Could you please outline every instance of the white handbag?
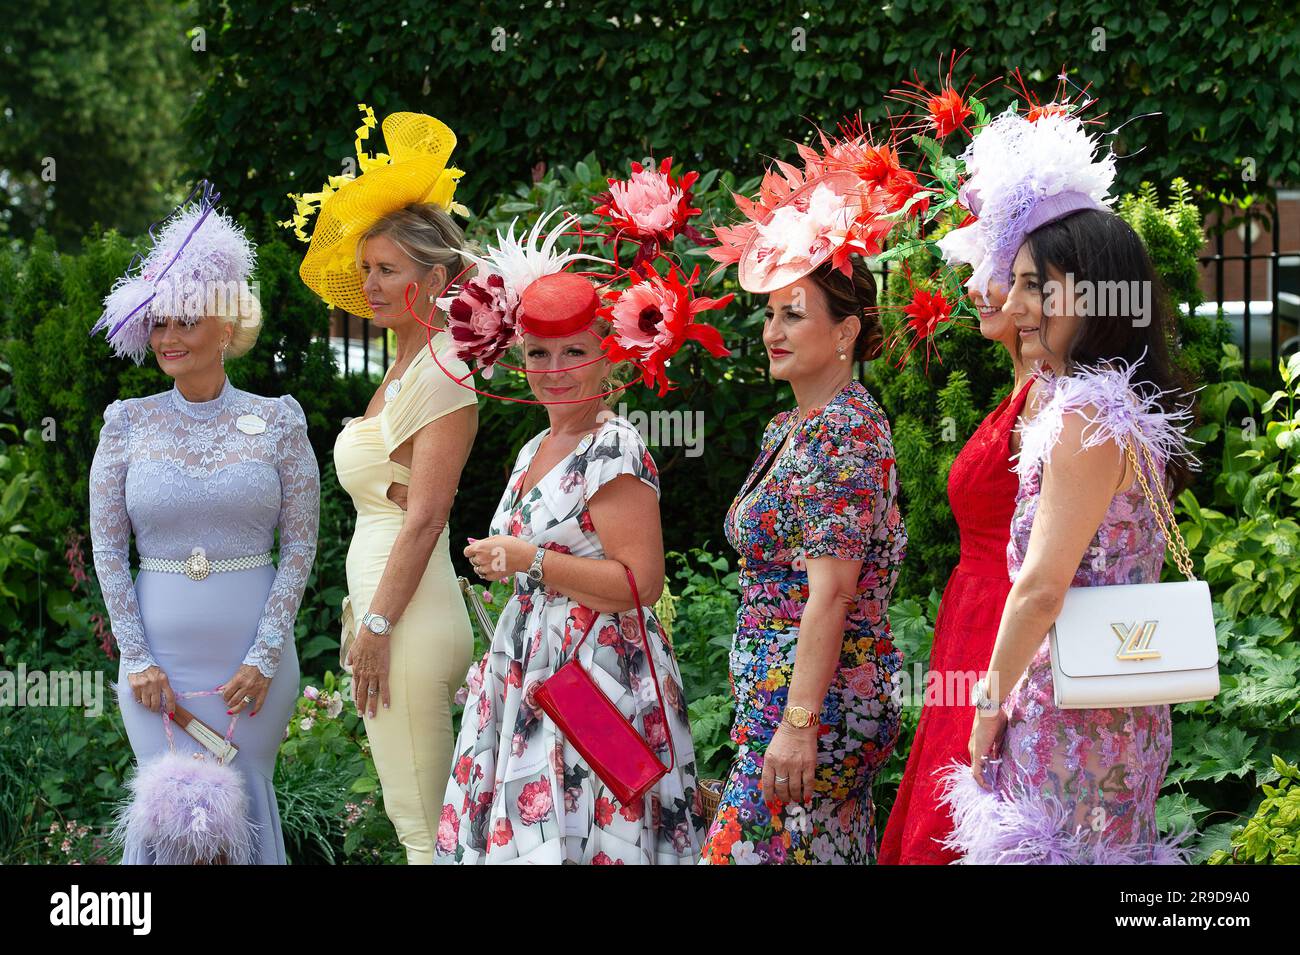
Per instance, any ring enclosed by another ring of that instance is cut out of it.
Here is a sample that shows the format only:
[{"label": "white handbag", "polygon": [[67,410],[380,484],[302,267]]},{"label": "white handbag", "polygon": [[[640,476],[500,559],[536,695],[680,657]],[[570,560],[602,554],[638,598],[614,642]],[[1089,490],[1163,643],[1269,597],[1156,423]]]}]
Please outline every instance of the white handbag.
[{"label": "white handbag", "polygon": [[[1125,449],[1141,487],[1164,535],[1168,549],[1187,581],[1070,588],[1049,635],[1055,706],[1062,709],[1123,708],[1213,699],[1220,690],[1217,640],[1208,584],[1195,578],[1190,555],[1161,485],[1156,496],[1139,464],[1130,439]],[[1155,472],[1149,449],[1143,446],[1144,461]]]}]

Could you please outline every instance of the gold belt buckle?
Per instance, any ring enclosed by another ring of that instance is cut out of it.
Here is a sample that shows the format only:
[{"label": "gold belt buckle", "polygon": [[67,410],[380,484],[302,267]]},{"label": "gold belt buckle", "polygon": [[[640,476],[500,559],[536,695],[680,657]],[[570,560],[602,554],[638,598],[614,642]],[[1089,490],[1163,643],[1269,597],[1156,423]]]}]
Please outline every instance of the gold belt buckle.
[{"label": "gold belt buckle", "polygon": [[199,547],[195,548],[190,557],[184,561],[184,571],[191,580],[200,581],[210,575],[210,563]]}]

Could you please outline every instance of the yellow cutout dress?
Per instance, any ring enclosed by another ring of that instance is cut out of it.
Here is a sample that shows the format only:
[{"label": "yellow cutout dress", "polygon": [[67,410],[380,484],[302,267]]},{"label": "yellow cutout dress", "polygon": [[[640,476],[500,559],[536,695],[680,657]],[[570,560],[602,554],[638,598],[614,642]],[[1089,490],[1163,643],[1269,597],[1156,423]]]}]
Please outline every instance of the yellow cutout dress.
[{"label": "yellow cutout dress", "polygon": [[[452,742],[451,699],[463,681],[472,656],[472,629],[450,558],[448,531],[440,535],[422,579],[391,633],[390,683],[391,709],[380,707],[364,722],[382,787],[384,807],[407,854],[408,864],[432,864],[439,814],[450,769]],[[334,457],[338,480],[353,500],[358,516],[346,564],[348,593],[343,605],[343,657],[371,603],[407,513],[386,496],[390,483],[410,484],[410,470],[388,456],[425,425],[451,412],[476,403],[476,394],[450,380],[425,347],[402,374],[399,393],[374,417],[352,419],[335,440]],[[458,379],[470,372],[443,344],[437,360]]]}]

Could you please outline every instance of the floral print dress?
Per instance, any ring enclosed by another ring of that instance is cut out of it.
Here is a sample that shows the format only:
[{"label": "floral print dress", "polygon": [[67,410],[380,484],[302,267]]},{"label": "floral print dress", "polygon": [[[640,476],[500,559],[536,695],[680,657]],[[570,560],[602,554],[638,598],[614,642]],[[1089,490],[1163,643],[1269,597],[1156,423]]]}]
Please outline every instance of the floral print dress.
[{"label": "floral print dress", "polygon": [[[887,615],[889,599],[906,549],[906,532],[898,504],[898,482],[888,420],[867,389],[854,379],[820,410],[798,425],[787,451],[771,462],[796,423],[796,411],[779,413],[766,428],[757,462],[726,516],[726,537],[739,554],[740,603],[729,668],[737,712],[730,736],[739,748],[705,841],[702,863],[862,864],[875,855],[874,779],[892,751],[899,731],[900,703],[893,679],[903,660],[891,640]],[[862,561],[855,604],[846,616],[840,661],[821,708],[814,796],[810,806],[764,803],[760,787],[764,755],[781,720],[794,667],[800,621],[809,595],[806,559],[823,556]]]},{"label": "floral print dress", "polygon": [[[1046,635],[1033,660],[1002,703],[1008,717],[1001,756],[994,768],[993,791],[985,791],[972,779],[969,762],[954,764],[939,777],[956,826],[945,844],[968,864],[1164,864],[1186,862],[1185,833],[1162,838],[1157,829],[1155,807],[1172,748],[1169,705],[1095,709],[1062,709],[1055,707],[1049,641]],[[1067,415],[1082,415],[1089,423],[1084,446],[1133,439],[1151,449],[1157,473],[1147,475],[1153,489],[1162,480],[1170,454],[1186,454],[1185,419],[1178,413],[1164,413],[1149,395],[1141,395],[1130,386],[1132,366],[1122,369],[1082,369],[1059,379],[1044,371],[1037,415],[1021,426],[1022,444],[1017,467],[1020,479],[1007,554],[1010,580],[1015,581],[1024,560],[1041,496],[1043,472]],[[1076,587],[1159,582],[1166,543],[1138,482],[1129,489],[1115,494],[1071,582]]]},{"label": "floral print dress", "polygon": [[[440,820],[436,849],[441,861],[469,863],[693,864],[698,858],[701,833],[692,810],[697,788],[695,760],[679,668],[653,611],[642,610],[667,713],[661,709],[643,650],[636,611],[598,613],[557,592],[535,585],[522,573],[515,576],[514,593],[501,614],[488,653],[468,671],[467,698]],[[601,486],[627,473],[659,491],[657,468],[637,430],[622,417],[613,416],[523,495],[522,485],[546,430],[521,449],[489,532],[512,535],[557,552],[601,560],[605,555],[588,511],[588,502]],[[537,686],[566,662],[594,617],[594,628],[578,654],[582,666],[669,766],[668,734],[672,735],[676,762],[637,805],[621,805],[533,699]]]}]

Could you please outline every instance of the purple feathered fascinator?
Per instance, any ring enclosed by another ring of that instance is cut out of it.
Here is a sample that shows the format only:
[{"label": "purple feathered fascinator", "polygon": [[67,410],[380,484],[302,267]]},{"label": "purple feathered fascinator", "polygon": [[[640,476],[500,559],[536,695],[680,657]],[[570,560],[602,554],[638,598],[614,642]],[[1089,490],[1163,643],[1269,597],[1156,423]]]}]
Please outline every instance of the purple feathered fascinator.
[{"label": "purple feathered fascinator", "polygon": [[937,243],[948,265],[969,264],[974,268],[966,288],[987,295],[990,282],[1006,282],[1015,255],[1030,231],[1083,209],[1107,210],[1113,198],[1108,194],[1116,175],[1115,156],[1107,149],[1098,157],[1099,141],[1088,133],[1081,118],[1069,113],[1046,113],[1033,121],[1010,108],[978,132],[962,155],[968,178],[959,193],[959,203],[977,217],[975,221],[946,233]]},{"label": "purple feathered fascinator", "polygon": [[[164,712],[163,719],[170,749],[140,763],[127,785],[130,798],[118,807],[112,840],[130,853],[148,849],[158,865],[251,865],[255,855],[256,825],[251,821],[249,801],[241,773],[207,752],[187,754],[175,751],[170,718]],[[176,696],[210,695],[214,690]]]},{"label": "purple feathered fascinator", "polygon": [[172,318],[195,321],[212,314],[233,315],[244,321],[260,321],[260,308],[247,280],[255,267],[256,251],[240,227],[215,208],[220,196],[209,181],[203,179],[166,219],[148,228],[152,247],[144,254],[138,253],[104,299],[104,312],[91,330],[91,335],[106,329],[106,337],[115,354],[141,363],[148,352],[150,330],[156,321]]}]

